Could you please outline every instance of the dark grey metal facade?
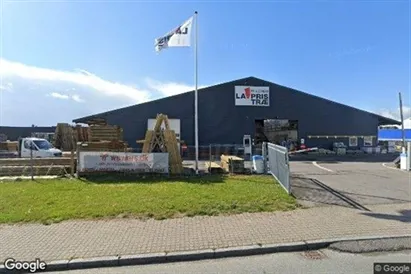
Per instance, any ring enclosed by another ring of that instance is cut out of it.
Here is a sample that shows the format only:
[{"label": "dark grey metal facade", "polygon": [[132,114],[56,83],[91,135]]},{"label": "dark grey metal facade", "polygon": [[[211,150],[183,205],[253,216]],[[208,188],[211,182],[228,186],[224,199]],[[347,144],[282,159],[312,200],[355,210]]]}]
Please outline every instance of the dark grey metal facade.
[{"label": "dark grey metal facade", "polygon": [[[400,122],[364,111],[269,82],[254,77],[250,77],[209,87],[199,90],[199,145],[220,144],[242,144],[243,136],[247,134],[255,135],[255,119],[283,119],[298,120],[298,138],[305,138],[309,135],[358,135],[362,136],[377,135],[377,127],[381,124],[396,124]],[[77,123],[83,123],[92,118],[97,117],[106,118],[109,123],[121,126],[124,131],[124,138],[131,146],[136,147],[136,141],[144,138],[147,127],[147,119],[155,118],[158,113],[164,113],[170,118],[181,119],[181,139],[189,145],[194,145],[194,91],[174,96],[74,120]],[[244,106],[235,106],[235,95],[234,86],[269,86],[270,92],[270,107]],[[305,139],[308,146],[323,146],[339,140],[311,139]],[[360,139],[358,146],[362,146]]]},{"label": "dark grey metal facade", "polygon": [[45,127],[20,127],[4,126],[0,126],[0,133],[5,134],[11,142],[12,141],[16,141],[21,137],[30,137],[32,133],[36,132],[49,133],[54,133],[56,129],[56,127],[55,126]]}]

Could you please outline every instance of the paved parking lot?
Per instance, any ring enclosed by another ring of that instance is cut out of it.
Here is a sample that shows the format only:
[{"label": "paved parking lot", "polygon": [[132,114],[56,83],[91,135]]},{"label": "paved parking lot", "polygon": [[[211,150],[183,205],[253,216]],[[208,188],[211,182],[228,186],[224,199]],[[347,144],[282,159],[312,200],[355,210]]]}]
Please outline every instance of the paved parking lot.
[{"label": "paved parking lot", "polygon": [[[411,202],[411,173],[398,170],[394,168],[392,162],[387,162],[395,158],[395,156],[383,155],[371,158],[361,154],[357,159],[353,157],[340,158],[332,157],[322,157],[320,161],[318,157],[305,159],[301,157],[297,159],[293,158],[290,163],[292,192],[302,204],[306,206],[337,205],[347,207],[353,207],[362,210],[367,210],[367,205],[382,204],[390,204]],[[185,161],[183,166],[194,168],[194,161]],[[200,161],[199,166],[200,170],[205,170],[205,161]],[[245,163],[246,168],[251,168],[251,162],[247,161]]]},{"label": "paved parking lot", "polygon": [[403,203],[411,201],[411,173],[397,170],[391,166],[391,163],[385,163],[376,161],[370,162],[363,161],[359,162],[352,161],[342,162],[327,160],[329,161],[301,161],[291,162],[291,167],[292,177],[291,181],[293,194],[305,205],[309,206],[316,205],[338,205],[362,209],[366,209],[367,205],[378,204],[382,204]]}]

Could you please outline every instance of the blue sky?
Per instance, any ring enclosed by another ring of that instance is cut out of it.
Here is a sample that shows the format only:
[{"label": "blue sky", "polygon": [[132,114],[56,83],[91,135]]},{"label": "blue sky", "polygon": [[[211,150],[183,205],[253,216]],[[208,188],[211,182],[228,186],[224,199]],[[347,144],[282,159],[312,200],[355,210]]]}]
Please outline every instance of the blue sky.
[{"label": "blue sky", "polygon": [[0,70],[2,78],[1,94],[2,98],[0,125],[52,125],[58,122],[70,122],[73,118],[190,90],[194,83],[194,52],[192,48],[170,48],[157,55],[154,50],[154,38],[163,35],[190,17],[196,9],[199,13],[199,85],[206,86],[248,76],[253,76],[363,109],[394,117],[398,117],[398,90],[403,92],[406,115],[410,115],[410,1],[338,1],[228,2],[198,1],[182,2],[82,1],[69,1],[15,2],[2,1],[2,61]]}]

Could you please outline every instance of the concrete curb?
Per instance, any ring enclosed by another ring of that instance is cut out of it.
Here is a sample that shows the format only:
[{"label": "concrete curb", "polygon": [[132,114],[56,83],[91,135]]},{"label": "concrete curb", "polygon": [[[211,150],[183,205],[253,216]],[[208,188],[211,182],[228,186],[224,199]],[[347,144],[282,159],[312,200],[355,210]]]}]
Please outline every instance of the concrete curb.
[{"label": "concrete curb", "polygon": [[[411,237],[411,234],[394,236],[381,236],[351,237],[337,238],[325,240],[319,240],[296,242],[279,244],[257,245],[202,250],[192,251],[167,252],[132,255],[123,255],[100,257],[83,259],[79,258],[70,260],[62,260],[47,262],[47,269],[44,271],[57,271],[81,269],[107,267],[139,265],[176,262],[223,258],[243,256],[259,255],[282,252],[294,252],[312,250],[316,250],[326,248],[330,245],[337,242],[341,242],[365,240],[376,240],[391,239],[407,237]],[[10,271],[5,269],[3,263],[0,267],[0,273],[10,273]]]}]

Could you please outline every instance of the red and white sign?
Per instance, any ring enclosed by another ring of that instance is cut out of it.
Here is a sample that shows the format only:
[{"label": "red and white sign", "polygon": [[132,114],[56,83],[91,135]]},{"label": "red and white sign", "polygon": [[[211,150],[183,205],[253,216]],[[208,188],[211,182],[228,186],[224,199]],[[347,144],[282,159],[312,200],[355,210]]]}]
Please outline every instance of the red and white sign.
[{"label": "red and white sign", "polygon": [[235,105],[238,106],[263,106],[268,107],[270,104],[270,96],[269,87],[264,87],[242,86],[235,86]]},{"label": "red and white sign", "polygon": [[123,171],[139,173],[168,173],[169,162],[168,159],[168,153],[133,153],[111,152],[79,152],[79,172],[100,172]]}]

